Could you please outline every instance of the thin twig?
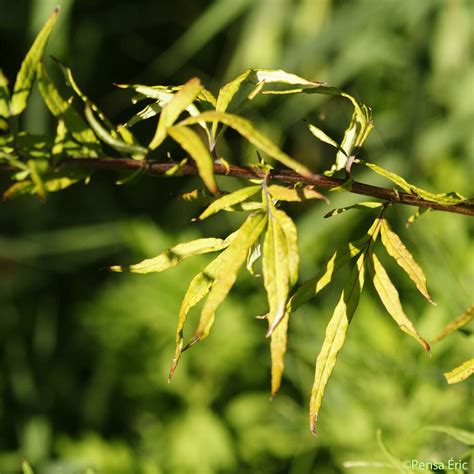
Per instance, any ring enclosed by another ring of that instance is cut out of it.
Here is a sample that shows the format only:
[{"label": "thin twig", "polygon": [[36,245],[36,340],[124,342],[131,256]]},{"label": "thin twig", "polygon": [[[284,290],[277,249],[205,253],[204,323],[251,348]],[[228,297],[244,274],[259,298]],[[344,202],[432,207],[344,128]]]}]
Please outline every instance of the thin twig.
[{"label": "thin twig", "polygon": [[[450,205],[430,201],[413,194],[398,192],[392,189],[383,188],[359,182],[353,181],[347,191],[353,193],[384,200],[393,203],[401,204],[466,215],[474,217],[474,205],[469,202]],[[58,164],[59,169],[76,168],[94,170],[108,170],[121,172],[134,171],[142,168],[144,174],[161,176],[180,163],[174,162],[156,162],[104,157],[100,158],[77,158],[65,158]],[[346,182],[342,179],[315,174],[311,177],[305,177],[293,171],[288,170],[274,169],[268,179],[274,180],[289,184],[301,183],[307,185],[313,185],[319,188],[332,189],[340,186]],[[257,178],[264,179],[266,174],[265,170],[258,167],[248,167],[232,165],[225,166],[219,163],[214,163],[214,174],[247,179]],[[198,175],[197,167],[192,163],[179,165],[179,171],[171,176]],[[11,170],[10,166],[1,166],[0,170]]]}]

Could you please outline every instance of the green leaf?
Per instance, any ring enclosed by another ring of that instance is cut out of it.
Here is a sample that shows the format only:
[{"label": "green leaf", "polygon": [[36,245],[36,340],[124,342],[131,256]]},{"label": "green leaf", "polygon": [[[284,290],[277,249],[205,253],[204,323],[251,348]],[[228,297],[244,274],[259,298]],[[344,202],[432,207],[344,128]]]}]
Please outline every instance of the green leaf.
[{"label": "green leaf", "polygon": [[391,229],[387,220],[383,218],[381,229],[381,236],[382,242],[388,253],[399,265],[407,274],[414,283],[420,292],[431,304],[435,304],[428,292],[426,284],[426,278],[420,266],[416,262],[397,234]]},{"label": "green leaf", "polygon": [[255,277],[259,277],[260,275],[256,273],[253,267],[257,261],[261,256],[261,246],[260,242],[256,242],[251,249],[249,249],[247,256],[246,267],[248,271],[251,275]]},{"label": "green leaf", "polygon": [[406,225],[407,228],[423,215],[432,210],[431,208],[423,208],[419,207],[415,213],[410,216],[407,220]]},{"label": "green leaf", "polygon": [[327,218],[331,217],[335,215],[338,215],[352,209],[364,210],[368,210],[379,209],[383,206],[383,203],[377,202],[361,202],[356,204],[342,208],[338,208],[334,209],[327,213],[324,217]]},{"label": "green leaf", "polygon": [[22,468],[23,474],[34,474],[34,472],[32,468],[29,463],[25,460],[23,460],[22,463]]},{"label": "green leaf", "polygon": [[213,202],[209,205],[206,209],[197,219],[202,220],[220,211],[231,207],[237,204],[242,203],[261,190],[261,186],[257,185],[242,188],[232,193],[224,195]]},{"label": "green leaf", "polygon": [[463,313],[445,327],[436,338],[433,339],[431,343],[432,344],[436,343],[443,339],[451,333],[467,324],[474,316],[474,305],[469,306]]},{"label": "green leaf", "polygon": [[320,199],[329,202],[327,198],[316,190],[314,190],[312,186],[308,186],[297,188],[290,188],[283,186],[274,184],[267,187],[271,196],[275,199],[280,201],[293,202],[300,202],[311,199]]},{"label": "green leaf", "polygon": [[168,127],[172,126],[179,116],[195,99],[202,90],[203,88],[198,78],[193,78],[186,83],[163,108],[161,113],[156,132],[149,146],[150,149],[155,149],[162,143],[166,136]]},{"label": "green leaf", "polygon": [[10,107],[10,112],[12,116],[20,115],[26,107],[28,99],[36,73],[45,49],[46,45],[55,23],[59,14],[59,7],[56,7],[44,26],[37,36],[21,65],[20,69],[17,75],[13,91]]},{"label": "green leaf", "polygon": [[450,436],[460,442],[466,445],[470,446],[474,446],[474,433],[469,431],[450,426],[440,425],[430,425],[422,429],[444,433]]},{"label": "green leaf", "polygon": [[93,111],[89,103],[86,103],[84,111],[87,121],[98,137],[109,146],[120,152],[128,154],[138,154],[143,157],[147,154],[148,150],[142,146],[136,145],[132,145],[114,137],[100,122],[95,116]]},{"label": "green leaf", "polygon": [[331,145],[339,150],[340,150],[345,154],[344,150],[342,149],[336,141],[331,138],[323,131],[314,125],[310,124],[309,123],[308,127],[311,133],[318,139],[323,142]]},{"label": "green leaf", "polygon": [[357,262],[352,271],[348,281],[342,293],[341,297],[327,326],[324,342],[316,362],[315,376],[311,394],[310,407],[310,428],[313,434],[316,434],[316,424],[325,389],[336,363],[337,356],[345,341],[347,329],[356,309],[358,305],[360,296],[364,283],[364,254],[358,258]]},{"label": "green leaf", "polygon": [[298,279],[299,257],[297,230],[295,223],[293,221],[286,213],[279,209],[274,209],[273,213],[282,229],[284,234],[287,246],[287,260],[289,269],[288,270],[290,287],[293,287],[296,283]]},{"label": "green leaf", "polygon": [[217,193],[218,189],[214,175],[214,165],[213,160],[208,150],[204,145],[198,134],[189,127],[183,126],[174,126],[168,128],[168,133],[193,159],[196,163],[198,170],[200,176],[209,190],[213,193]]},{"label": "green leaf", "polygon": [[400,302],[398,291],[391,281],[384,268],[374,253],[371,251],[367,263],[368,271],[372,279],[375,288],[381,300],[387,311],[399,326],[401,330],[412,337],[420,343],[426,351],[430,352],[430,346],[418,333],[409,318],[404,312]]},{"label": "green leaf", "polygon": [[10,103],[10,94],[8,86],[8,80],[0,68],[0,117],[4,117],[6,118],[10,116],[9,101]]},{"label": "green leaf", "polygon": [[35,161],[31,159],[27,161],[27,165],[30,171],[31,180],[35,187],[35,192],[43,203],[46,199],[46,188],[40,173],[39,172]]},{"label": "green leaf", "polygon": [[443,374],[449,384],[453,384],[461,382],[466,379],[474,373],[474,359],[470,359],[454,369],[449,372]]},{"label": "green leaf", "polygon": [[[199,273],[192,279],[183,299],[181,304],[176,332],[176,345],[175,352],[171,366],[168,380],[170,381],[174,373],[180,358],[183,348],[184,328],[190,309],[196,305],[208,294],[211,287],[217,276],[217,272],[221,266],[225,256],[225,249],[221,254],[205,267],[203,271]],[[228,246],[230,242],[235,235],[233,234],[227,238],[225,242]]]},{"label": "green leaf", "polygon": [[63,120],[69,133],[72,135],[77,142],[84,146],[87,151],[87,156],[92,157],[96,157],[100,151],[100,143],[92,130],[88,126],[88,125],[76,111],[69,102],[63,99],[56,87],[49,77],[43,64],[41,62],[38,66],[38,86],[41,94],[50,112],[58,119]]},{"label": "green leaf", "polygon": [[221,250],[227,246],[224,240],[215,238],[202,238],[177,245],[164,251],[156,257],[144,260],[136,264],[128,266],[115,266],[109,267],[109,270],[116,272],[128,271],[136,273],[140,273],[144,274],[152,272],[161,272],[177,265],[183,260],[192,256],[199,254],[218,251]]},{"label": "green leaf", "polygon": [[182,121],[179,125],[191,125],[200,121],[211,122],[218,121],[234,129],[256,147],[276,160],[297,172],[306,177],[312,177],[313,173],[306,167],[289,156],[278,148],[272,141],[256,130],[250,121],[236,115],[212,111],[207,111],[196,117],[191,117]]},{"label": "green leaf", "polygon": [[208,336],[214,322],[215,312],[226,297],[233,285],[236,279],[238,270],[245,261],[248,251],[259,237],[265,227],[266,219],[266,214],[259,212],[250,215],[236,233],[229,247],[225,250],[224,255],[203,308],[200,319],[199,325],[193,338],[187,346],[188,347]]}]

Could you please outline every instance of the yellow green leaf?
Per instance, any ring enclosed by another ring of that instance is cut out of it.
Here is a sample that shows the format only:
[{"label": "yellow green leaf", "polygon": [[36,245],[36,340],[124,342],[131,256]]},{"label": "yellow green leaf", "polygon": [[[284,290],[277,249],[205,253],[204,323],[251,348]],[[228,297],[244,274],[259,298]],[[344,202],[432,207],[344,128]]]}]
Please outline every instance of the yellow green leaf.
[{"label": "yellow green leaf", "polygon": [[468,446],[474,446],[474,432],[457,428],[452,426],[440,425],[430,425],[423,428],[425,430],[440,432],[445,434]]},{"label": "yellow green leaf", "polygon": [[300,202],[311,199],[320,199],[324,200],[328,202],[327,198],[316,190],[314,190],[312,186],[308,186],[300,188],[290,188],[283,186],[274,184],[267,187],[271,196],[275,199],[280,201],[293,202]]},{"label": "yellow green leaf", "polygon": [[168,128],[173,125],[180,115],[196,98],[203,88],[198,78],[193,78],[184,85],[162,109],[155,134],[149,146],[150,149],[155,149],[162,143],[166,136]]},{"label": "yellow green leaf", "polygon": [[10,94],[8,86],[8,80],[0,68],[0,117],[5,117],[5,118],[9,117],[10,113],[9,106],[10,98]]},{"label": "yellow green leaf", "polygon": [[138,154],[143,157],[147,154],[148,150],[141,146],[127,143],[118,138],[103,126],[99,120],[95,116],[90,104],[86,102],[84,113],[89,124],[99,138],[110,147],[120,152],[131,154]]},{"label": "yellow green leaf", "polygon": [[474,305],[472,305],[453,321],[446,326],[435,339],[432,340],[431,344],[437,343],[456,330],[462,327],[468,323],[472,319],[474,315]]},{"label": "yellow green leaf", "polygon": [[337,356],[345,341],[347,330],[359,302],[360,294],[364,284],[364,261],[365,253],[358,258],[357,262],[352,271],[348,281],[342,293],[341,297],[327,326],[324,341],[320,352],[317,358],[314,381],[311,393],[310,408],[310,429],[314,435],[316,432],[316,426],[318,415],[320,409],[326,386],[334,368],[336,363]]},{"label": "yellow green leaf", "polygon": [[21,65],[15,81],[10,107],[10,112],[12,116],[19,115],[26,107],[28,99],[37,70],[39,64],[43,55],[46,45],[55,23],[59,14],[59,7],[56,7],[51,15],[37,36]]},{"label": "yellow green leaf", "polygon": [[208,189],[213,193],[217,193],[218,190],[214,175],[214,167],[213,160],[208,150],[204,145],[198,134],[189,127],[181,126],[168,127],[168,133],[193,159],[196,163],[199,174]]},{"label": "yellow green leaf", "polygon": [[290,288],[294,286],[298,279],[299,259],[299,255],[297,235],[297,229],[295,224],[291,218],[282,210],[274,208],[274,213],[284,234],[287,246],[287,256],[289,280]]},{"label": "yellow green leaf", "polygon": [[[225,256],[225,250],[221,254],[205,267],[203,271],[197,274],[191,281],[181,304],[176,332],[176,347],[169,375],[169,381],[172,378],[180,358],[183,348],[184,328],[190,309],[200,302],[208,293],[216,277],[217,272],[220,267]],[[229,244],[230,240],[226,238],[226,243]]]},{"label": "yellow green leaf", "polygon": [[45,185],[36,165],[35,161],[30,159],[27,163],[27,165],[30,171],[31,180],[35,187],[35,191],[41,201],[46,201],[46,189]]},{"label": "yellow green leaf", "polygon": [[221,250],[227,246],[224,240],[215,238],[203,238],[180,244],[166,250],[154,258],[147,259],[133,265],[127,266],[113,266],[109,268],[111,271],[118,272],[127,271],[144,274],[152,272],[160,272],[178,265],[181,261],[189,257],[199,254],[217,251]]},{"label": "yellow green leaf", "polygon": [[387,220],[383,218],[381,229],[381,236],[382,242],[389,254],[407,274],[414,283],[420,292],[430,303],[435,304],[428,292],[426,284],[426,278],[420,266],[416,262],[397,234],[391,229]]},{"label": "yellow green leaf", "polygon": [[190,117],[180,122],[180,125],[191,125],[200,121],[211,122],[220,122],[234,129],[256,147],[276,160],[304,176],[308,177],[312,177],[313,173],[302,164],[298,162],[282,151],[268,138],[256,130],[251,122],[239,116],[231,114],[213,111],[207,111],[195,117]]},{"label": "yellow green leaf", "polygon": [[223,254],[224,255],[201,313],[200,321],[198,327],[194,336],[188,347],[201,340],[207,337],[214,321],[216,310],[224,300],[232,287],[237,277],[238,270],[245,261],[248,251],[258,238],[265,227],[266,219],[266,214],[259,212],[250,215],[236,233],[230,245]]},{"label": "yellow green leaf", "polygon": [[232,193],[223,196],[217,199],[209,205],[206,209],[197,219],[202,220],[220,211],[231,207],[237,204],[242,203],[261,190],[261,186],[256,185],[242,188]]},{"label": "yellow green leaf", "polygon": [[399,326],[401,330],[412,337],[420,343],[426,351],[430,352],[430,346],[418,333],[410,320],[403,310],[400,301],[398,291],[391,281],[380,261],[374,253],[371,251],[367,263],[368,271],[372,279],[375,288],[381,300],[387,311]]},{"label": "yellow green leaf", "polygon": [[23,474],[34,474],[32,467],[30,465],[27,461],[23,460],[22,463],[22,470]]},{"label": "yellow green leaf", "polygon": [[449,384],[453,384],[458,383],[466,379],[474,373],[474,359],[470,359],[454,369],[449,372],[445,373],[444,375],[448,383]]},{"label": "yellow green leaf", "polygon": [[312,124],[309,124],[308,127],[310,131],[316,138],[325,143],[329,144],[334,147],[341,150],[344,154],[345,153],[344,151],[339,145],[336,141],[331,138],[323,131],[319,128]]},{"label": "yellow green leaf", "polygon": [[91,157],[97,157],[100,150],[100,143],[94,133],[87,124],[71,105],[71,104],[62,97],[54,84],[49,77],[43,64],[41,62],[38,66],[37,80],[40,92],[48,108],[53,115],[64,122],[68,131],[74,138],[77,142],[84,146],[88,151],[87,155]]}]

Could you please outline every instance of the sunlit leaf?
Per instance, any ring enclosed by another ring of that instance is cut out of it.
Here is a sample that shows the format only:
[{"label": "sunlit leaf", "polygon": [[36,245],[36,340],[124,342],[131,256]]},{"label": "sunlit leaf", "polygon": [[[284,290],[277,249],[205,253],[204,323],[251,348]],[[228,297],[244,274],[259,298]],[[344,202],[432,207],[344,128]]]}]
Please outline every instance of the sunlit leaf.
[{"label": "sunlit leaf", "polygon": [[418,333],[410,320],[403,310],[400,301],[398,291],[391,281],[384,268],[375,254],[372,251],[366,261],[368,270],[376,290],[381,300],[387,311],[399,326],[401,330],[412,337],[420,343],[426,351],[430,352],[430,346]]},{"label": "sunlit leaf", "polygon": [[10,113],[9,106],[10,98],[10,94],[8,86],[8,80],[0,68],[0,117],[5,117],[5,118],[9,117]]},{"label": "sunlit leaf", "polygon": [[297,234],[297,229],[295,224],[293,221],[286,213],[279,209],[274,209],[274,213],[283,232],[285,237],[287,248],[287,257],[289,279],[290,287],[293,287],[296,283],[298,279],[299,261],[298,239]]},{"label": "sunlit leaf", "polygon": [[419,207],[415,213],[410,216],[407,220],[406,225],[406,227],[410,226],[412,224],[423,215],[432,210],[431,208],[423,208]]},{"label": "sunlit leaf", "polygon": [[63,99],[56,87],[49,77],[43,64],[41,62],[38,66],[38,86],[42,96],[48,108],[53,115],[64,122],[68,131],[78,143],[82,144],[88,151],[87,155],[91,157],[97,156],[100,149],[100,143],[92,130],[88,126],[88,125],[76,111],[69,102]]},{"label": "sunlit leaf", "polygon": [[274,184],[269,186],[268,185],[268,190],[272,197],[280,201],[293,202],[300,202],[311,199],[319,199],[324,200],[328,202],[327,198],[323,195],[309,186],[298,188],[290,188],[283,186]]},{"label": "sunlit leaf", "polygon": [[148,150],[142,146],[136,145],[132,145],[114,137],[101,123],[95,116],[93,111],[89,103],[86,103],[85,108],[85,116],[89,124],[99,138],[110,147],[120,152],[131,154],[139,154],[143,156],[147,154]]},{"label": "sunlit leaf", "polygon": [[444,375],[448,383],[449,384],[453,384],[461,382],[466,379],[474,373],[474,359],[470,359],[454,369],[449,372],[445,373]]},{"label": "sunlit leaf", "polygon": [[203,113],[196,117],[191,117],[180,122],[180,125],[188,125],[196,123],[200,121],[212,122],[217,121],[222,123],[234,129],[256,147],[276,160],[304,176],[309,177],[313,176],[313,173],[303,165],[292,158],[282,151],[270,140],[255,129],[251,122],[241,117],[232,114],[210,111]]},{"label": "sunlit leaf", "polygon": [[428,292],[426,284],[426,278],[420,266],[416,262],[397,234],[391,229],[387,220],[383,218],[381,229],[381,236],[382,242],[390,256],[394,258],[399,265],[407,274],[414,283],[420,292],[430,303],[435,304]]},{"label": "sunlit leaf", "polygon": [[310,124],[309,123],[308,127],[310,131],[316,138],[325,143],[329,144],[334,147],[344,152],[344,151],[339,145],[336,141],[331,138],[323,131],[314,125]]},{"label": "sunlit leaf", "polygon": [[383,203],[377,202],[361,202],[350,206],[334,209],[327,213],[324,217],[327,218],[340,214],[352,209],[365,210],[380,209],[383,205]]},{"label": "sunlit leaf", "polygon": [[198,218],[200,221],[224,209],[229,208],[248,199],[262,189],[260,185],[256,185],[254,186],[247,186],[229,194],[227,194],[217,199],[209,205],[206,209]]},{"label": "sunlit leaf", "polygon": [[467,324],[474,316],[474,305],[472,305],[453,321],[446,326],[440,333],[437,337],[432,340],[431,343],[432,344],[436,343],[443,339],[451,333]]},{"label": "sunlit leaf", "polygon": [[34,472],[32,468],[28,462],[24,460],[22,462],[22,470],[23,474],[34,474]]},{"label": "sunlit leaf", "polygon": [[155,134],[149,146],[150,149],[155,149],[162,143],[166,136],[168,127],[172,126],[179,116],[195,99],[202,90],[203,88],[198,78],[193,78],[186,83],[173,97],[167,104],[163,107]]},{"label": "sunlit leaf", "polygon": [[[183,349],[184,328],[190,309],[200,302],[208,293],[216,277],[218,271],[225,257],[225,250],[192,279],[182,301],[179,314],[176,332],[176,347],[169,375],[170,381],[175,371]],[[230,242],[230,239],[226,239],[227,246]]]},{"label": "sunlit leaf", "polygon": [[448,435],[460,442],[466,445],[470,446],[474,446],[474,433],[469,431],[458,428],[452,426],[436,425],[432,425],[422,428],[426,430],[441,432]]},{"label": "sunlit leaf", "polygon": [[39,64],[43,55],[46,45],[55,23],[59,14],[59,7],[56,7],[51,15],[37,36],[33,44],[24,59],[16,78],[10,105],[10,112],[12,116],[19,115],[26,107],[28,99],[37,70]]},{"label": "sunlit leaf", "polygon": [[265,213],[260,213],[251,214],[237,232],[229,247],[225,250],[223,258],[201,313],[200,321],[196,332],[188,347],[201,340],[207,337],[214,322],[215,312],[226,297],[233,285],[236,279],[238,271],[245,261],[248,251],[258,238],[264,229],[267,217]]},{"label": "sunlit leaf", "polygon": [[314,435],[316,432],[316,424],[325,389],[336,363],[337,356],[345,341],[347,329],[350,323],[359,302],[360,294],[364,284],[364,255],[361,255],[353,269],[339,301],[327,326],[324,341],[316,362],[315,376],[311,393],[310,408],[310,429]]},{"label": "sunlit leaf", "polygon": [[42,202],[46,200],[46,188],[40,173],[39,172],[35,161],[30,159],[27,163],[30,173],[31,180],[35,187],[35,192]]},{"label": "sunlit leaf", "polygon": [[261,256],[261,246],[260,242],[256,242],[251,249],[249,249],[247,257],[246,266],[246,267],[248,271],[252,276],[259,277],[260,275],[255,272],[254,267],[255,264]]},{"label": "sunlit leaf", "polygon": [[214,165],[213,160],[208,150],[204,145],[198,134],[189,127],[181,126],[168,127],[168,133],[193,159],[196,163],[198,170],[200,176],[209,190],[215,194],[218,190],[214,175]]},{"label": "sunlit leaf", "polygon": [[224,240],[215,238],[202,238],[177,245],[164,251],[156,257],[144,260],[136,264],[128,266],[113,266],[108,269],[117,272],[127,271],[144,274],[152,272],[160,272],[178,265],[182,260],[198,254],[213,252],[221,250],[227,246]]}]

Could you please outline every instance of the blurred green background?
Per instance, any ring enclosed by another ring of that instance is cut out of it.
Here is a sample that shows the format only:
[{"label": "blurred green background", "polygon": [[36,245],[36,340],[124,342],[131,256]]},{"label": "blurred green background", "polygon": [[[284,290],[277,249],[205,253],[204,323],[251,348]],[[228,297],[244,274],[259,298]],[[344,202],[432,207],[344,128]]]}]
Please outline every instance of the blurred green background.
[{"label": "blurred green background", "polygon": [[[0,473],[18,473],[21,459],[28,458],[38,473],[75,473],[90,465],[104,473],[256,473],[283,474],[396,472],[389,467],[349,467],[347,461],[388,462],[375,440],[376,429],[381,428],[386,444],[397,458],[436,462],[459,458],[468,448],[447,435],[422,429],[434,424],[470,429],[473,423],[472,380],[448,387],[442,374],[473,355],[472,337],[458,332],[434,347],[431,359],[415,342],[400,332],[367,286],[323,402],[317,439],[308,430],[307,409],[317,352],[347,272],[311,304],[297,311],[290,322],[290,338],[283,387],[274,401],[269,400],[269,355],[263,322],[252,318],[266,310],[261,281],[243,273],[219,313],[212,337],[185,354],[171,385],[166,380],[174,348],[174,332],[180,301],[191,278],[208,259],[199,256],[161,275],[108,274],[103,267],[149,258],[173,243],[200,236],[228,235],[239,224],[240,215],[220,215],[199,224],[190,224],[200,207],[176,200],[172,195],[200,185],[195,178],[160,179],[143,177],[125,186],[115,186],[116,176],[100,172],[89,182],[49,196],[45,205],[32,196],[0,204]],[[365,148],[365,156],[431,191],[469,193],[472,175],[474,100],[473,24],[474,4],[471,0],[176,0],[172,2],[65,0],[48,51],[72,67],[83,90],[118,124],[132,113],[129,95],[115,91],[112,83],[177,84],[198,75],[211,91],[250,67],[279,68],[343,88],[372,107],[376,127]],[[389,218],[424,269],[437,307],[427,304],[391,261],[385,259],[405,308],[427,340],[470,304],[473,281],[471,226],[468,217],[430,212],[406,230],[404,224],[413,209],[390,209]],[[247,114],[289,153],[317,171],[327,169],[334,157],[331,148],[317,144],[304,123],[303,118],[340,138],[350,119],[351,108],[341,100],[314,96],[259,98]],[[287,205],[285,209],[297,221],[302,258],[300,278],[310,278],[338,244],[361,236],[370,224],[370,216],[355,211],[325,222],[326,204]],[[34,36],[58,1],[0,0],[0,63],[11,82]],[[36,93],[24,118],[24,127],[33,132],[50,132],[53,121]],[[223,149],[229,162],[255,162],[255,150],[231,144]],[[358,202],[355,195],[331,194],[331,207]],[[387,182],[359,170],[357,178],[389,187]],[[220,178],[220,187],[231,191],[239,184],[228,178]],[[150,136],[150,124],[136,130],[145,139]],[[0,189],[6,189],[7,179],[0,177]]]}]

